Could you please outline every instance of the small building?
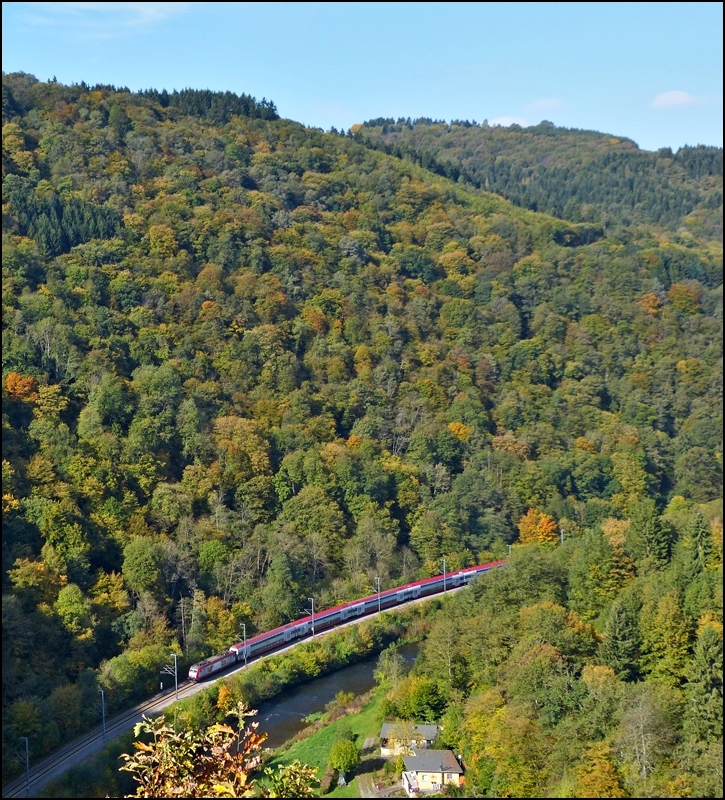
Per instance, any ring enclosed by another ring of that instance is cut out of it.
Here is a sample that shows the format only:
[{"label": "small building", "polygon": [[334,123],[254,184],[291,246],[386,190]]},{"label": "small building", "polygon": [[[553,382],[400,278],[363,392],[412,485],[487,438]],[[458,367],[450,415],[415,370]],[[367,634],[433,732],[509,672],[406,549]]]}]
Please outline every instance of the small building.
[{"label": "small building", "polygon": [[417,724],[409,722],[384,723],[380,732],[381,745],[381,756],[386,757],[395,756],[408,752],[426,749],[431,746],[437,735],[438,729],[437,725],[423,724]]},{"label": "small building", "polygon": [[402,774],[403,787],[409,797],[418,797],[439,792],[445,785],[452,784],[459,787],[464,784],[463,770],[453,753],[449,750],[425,750],[403,758],[405,769]]}]

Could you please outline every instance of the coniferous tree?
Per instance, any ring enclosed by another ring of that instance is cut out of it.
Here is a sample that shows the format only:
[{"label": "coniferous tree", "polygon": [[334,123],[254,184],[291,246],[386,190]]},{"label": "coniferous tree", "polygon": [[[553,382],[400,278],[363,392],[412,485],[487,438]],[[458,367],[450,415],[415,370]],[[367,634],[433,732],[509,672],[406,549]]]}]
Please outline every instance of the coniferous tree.
[{"label": "coniferous tree", "polygon": [[627,547],[631,555],[640,566],[647,559],[660,567],[665,565],[669,561],[671,544],[669,530],[663,525],[656,508],[654,500],[648,498],[635,503],[631,512],[631,524],[626,535]]},{"label": "coniferous tree", "polygon": [[712,542],[709,529],[701,512],[698,508],[694,514],[689,526],[688,535],[692,548],[692,567],[693,577],[701,574],[706,568],[712,552]]},{"label": "coniferous tree", "polygon": [[706,742],[722,737],[723,725],[723,644],[722,631],[709,624],[704,626],[698,637],[689,670],[687,688],[688,702],[684,725],[686,732],[695,739]]},{"label": "coniferous tree", "polygon": [[115,103],[111,105],[109,113],[108,122],[109,126],[115,129],[120,136],[122,136],[131,129],[132,125],[124,109],[119,105]]},{"label": "coniferous tree", "polygon": [[633,565],[622,549],[613,547],[599,531],[587,535],[572,562],[569,577],[569,598],[571,607],[589,621],[597,617],[618,594],[633,574]]},{"label": "coniferous tree", "polygon": [[638,660],[641,641],[636,611],[631,603],[620,600],[611,609],[605,625],[602,643],[599,648],[598,657],[598,662],[613,669],[618,678],[627,681],[635,680],[638,675]]},{"label": "coniferous tree", "polygon": [[582,762],[577,769],[577,783],[575,797],[583,797],[615,798],[627,796],[621,784],[621,780],[612,758],[611,750],[608,744],[604,742],[597,742],[587,747]]}]

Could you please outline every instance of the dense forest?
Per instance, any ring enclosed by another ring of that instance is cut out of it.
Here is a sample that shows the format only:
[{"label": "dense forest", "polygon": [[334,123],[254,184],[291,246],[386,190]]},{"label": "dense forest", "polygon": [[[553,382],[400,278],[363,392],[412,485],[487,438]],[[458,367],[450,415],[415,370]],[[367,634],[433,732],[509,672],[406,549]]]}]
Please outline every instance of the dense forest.
[{"label": "dense forest", "polygon": [[[599,758],[626,772],[629,755],[614,755],[629,704],[638,702],[665,732],[622,790],[672,793],[712,793],[722,708],[722,360],[722,249],[718,239],[722,151],[643,154],[630,144],[614,151],[642,167],[642,197],[611,189],[611,173],[596,167],[610,146],[578,138],[575,159],[562,132],[524,140],[540,155],[548,146],[561,171],[537,171],[531,187],[555,185],[550,205],[506,195],[505,185],[444,175],[421,151],[387,152],[369,129],[325,133],[279,117],[273,103],[228,93],[129,91],[108,86],[65,85],[19,73],[3,76],[3,765],[11,773],[20,736],[29,736],[33,759],[96,722],[99,687],[111,712],[154,690],[172,648],[189,663],[251,633],[299,616],[309,596],[321,608],[402,582],[483,561],[513,551],[516,563],[461,611],[461,653],[453,647],[447,675],[429,666],[439,699],[431,706],[479,769],[474,785],[486,793],[536,794],[562,764],[585,771]],[[580,156],[594,211],[562,209]],[[509,718],[523,744],[485,738],[469,720]],[[514,781],[496,759],[512,745],[529,771]],[[686,709],[707,691],[716,710],[701,724]],[[518,164],[517,132],[493,131]],[[665,214],[651,198],[671,199]]]},{"label": "dense forest", "polygon": [[713,147],[683,147],[675,153],[668,147],[655,152],[641,151],[633,141],[592,131],[560,128],[546,121],[529,128],[492,126],[464,121],[447,122],[428,119],[380,119],[353,128],[357,139],[457,181],[500,194],[520,206],[575,221],[590,220],[616,226],[643,222],[661,225],[700,238],[722,238],[722,149]]},{"label": "dense forest", "polygon": [[515,549],[507,569],[480,579],[471,592],[456,597],[438,614],[413,673],[404,678],[395,649],[383,652],[379,677],[387,695],[387,713],[395,717],[441,723],[438,745],[462,754],[466,768],[466,797],[722,797],[722,624],[721,555],[714,554],[702,515],[691,516],[667,564],[633,543],[673,523],[673,511],[659,521],[652,507],[635,512],[630,524],[612,520],[555,549],[542,544]]}]

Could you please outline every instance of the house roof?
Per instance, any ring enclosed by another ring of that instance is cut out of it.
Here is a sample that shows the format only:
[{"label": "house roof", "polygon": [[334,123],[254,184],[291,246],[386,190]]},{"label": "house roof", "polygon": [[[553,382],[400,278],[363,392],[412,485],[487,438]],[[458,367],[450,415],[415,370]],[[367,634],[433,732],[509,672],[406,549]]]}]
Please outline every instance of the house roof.
[{"label": "house roof", "polygon": [[414,728],[416,734],[423,737],[427,741],[435,740],[438,730],[438,725],[420,724],[411,725],[410,723],[385,723],[382,727],[380,735],[380,739],[399,738],[408,730]]},{"label": "house roof", "polygon": [[456,759],[453,753],[449,750],[422,750],[411,756],[404,756],[403,760],[407,771],[422,772],[445,772],[462,774],[463,770]]}]

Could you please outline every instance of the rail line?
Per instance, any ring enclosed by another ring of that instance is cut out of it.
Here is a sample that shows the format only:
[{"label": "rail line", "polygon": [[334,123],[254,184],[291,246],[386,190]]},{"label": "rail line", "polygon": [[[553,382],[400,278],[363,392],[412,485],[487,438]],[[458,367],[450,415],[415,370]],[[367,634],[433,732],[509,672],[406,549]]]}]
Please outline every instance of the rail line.
[{"label": "rail line", "polygon": [[[107,720],[105,742],[102,725],[97,726],[87,733],[64,746],[31,769],[29,779],[31,794],[27,794],[27,780],[25,774],[3,788],[3,797],[15,797],[34,796],[33,790],[37,791],[62,774],[72,765],[82,760],[95,752],[106,743],[133,727],[143,715],[160,711],[175,700],[175,690],[167,691]],[[179,698],[181,699],[183,689],[189,687],[190,683],[187,679],[179,687]]]},{"label": "rail line", "polygon": [[[63,775],[67,770],[89,757],[102,748],[105,744],[129,730],[146,715],[159,713],[176,701],[176,690],[171,688],[138,705],[107,720],[105,741],[101,724],[61,748],[30,769],[29,776],[30,793],[28,793],[26,776],[22,775],[3,787],[2,798],[37,797],[40,790],[49,783]],[[285,644],[263,655],[249,659],[247,664],[235,665],[201,683],[185,680],[178,685],[178,700],[190,697],[219,680],[228,677],[270,657],[281,654],[305,642],[309,642],[311,638],[301,638]],[[398,608],[404,608],[429,601],[440,595],[430,595],[425,597],[415,598],[390,608],[344,622],[318,635],[321,638],[329,634],[352,625],[356,625]],[[454,594],[467,586],[450,587],[445,594]]]}]

